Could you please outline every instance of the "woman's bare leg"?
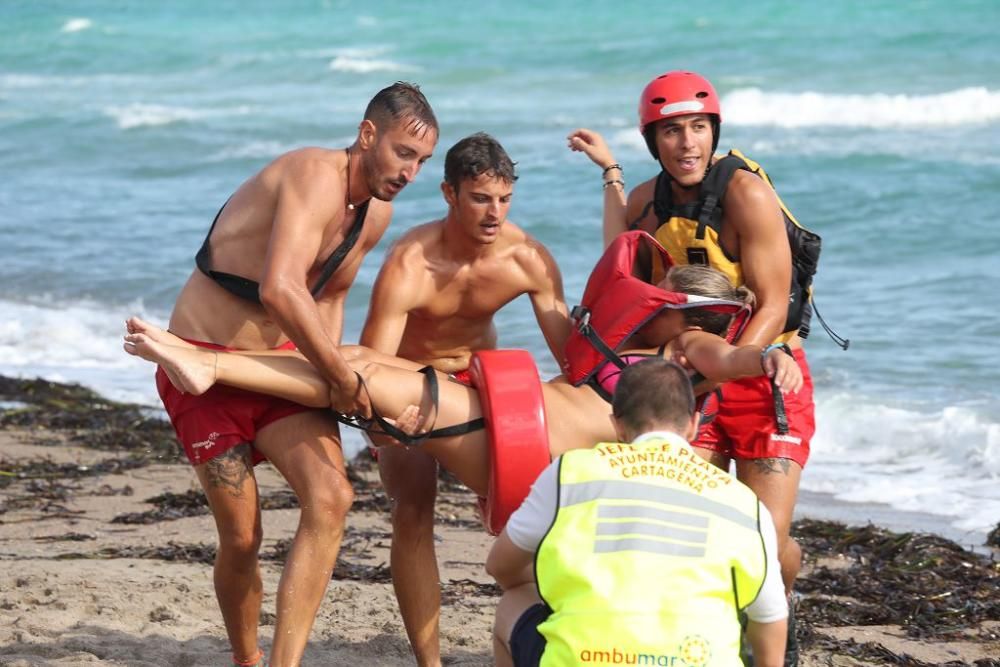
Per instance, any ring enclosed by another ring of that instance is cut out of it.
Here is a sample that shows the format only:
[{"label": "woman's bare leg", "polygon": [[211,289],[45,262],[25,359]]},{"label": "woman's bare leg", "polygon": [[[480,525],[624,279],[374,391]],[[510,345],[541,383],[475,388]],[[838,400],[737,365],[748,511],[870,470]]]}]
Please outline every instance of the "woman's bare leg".
[{"label": "woman's bare leg", "polygon": [[[309,362],[298,357],[280,356],[248,356],[241,353],[221,353],[201,348],[183,348],[156,342],[146,332],[126,335],[125,348],[127,352],[161,365],[182,382],[181,390],[193,393],[203,393],[216,382],[289,400],[314,407],[327,407],[329,394],[328,385]],[[436,415],[426,388],[426,377],[401,367],[356,360],[348,362],[363,376],[374,407],[381,414],[394,419],[412,405],[418,405],[427,425],[423,428],[452,426],[479,418],[482,414],[477,391],[458,383],[439,382],[439,408]],[[427,440],[420,447],[439,460],[441,464],[478,494],[486,495],[488,475],[488,440],[484,430],[479,430],[465,435]]]},{"label": "woman's bare leg", "polygon": [[[424,420],[421,431],[452,426],[481,418],[482,411],[477,390],[455,382],[439,382],[439,399],[436,414],[423,375],[399,367],[373,363],[363,365],[359,371],[364,379],[374,407],[381,415],[394,416],[402,414],[409,406],[417,405]],[[428,439],[418,447],[433,456],[448,470],[477,494],[487,496],[489,469],[489,440],[484,428],[459,436]]]}]

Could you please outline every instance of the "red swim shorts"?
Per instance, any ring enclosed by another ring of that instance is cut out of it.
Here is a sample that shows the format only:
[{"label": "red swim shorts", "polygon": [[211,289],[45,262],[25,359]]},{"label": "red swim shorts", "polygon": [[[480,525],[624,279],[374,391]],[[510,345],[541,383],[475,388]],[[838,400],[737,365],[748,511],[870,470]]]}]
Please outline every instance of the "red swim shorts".
[{"label": "red swim shorts", "polygon": [[[240,444],[253,442],[259,430],[282,418],[314,409],[282,399],[219,384],[198,396],[182,393],[171,384],[162,368],[158,367],[156,374],[157,389],[180,443],[193,466],[201,465]],[[216,344],[190,340],[191,344],[212,349],[227,351],[232,349]],[[256,449],[252,449],[253,464],[266,460]],[[291,341],[275,349],[291,350],[296,348]]]},{"label": "red swim shorts", "polygon": [[[804,350],[795,349],[793,355],[803,374],[803,387],[795,394],[783,395],[789,430],[785,435],[778,432],[770,379],[762,375],[724,383],[721,387],[721,396],[714,419],[702,426],[694,445],[714,451],[735,459],[788,458],[804,467],[809,455],[811,438],[815,430],[813,386]],[[716,399],[710,396],[709,403]]]},{"label": "red swim shorts", "polygon": [[449,378],[469,387],[473,386],[469,369],[467,368],[462,370],[450,373]]}]

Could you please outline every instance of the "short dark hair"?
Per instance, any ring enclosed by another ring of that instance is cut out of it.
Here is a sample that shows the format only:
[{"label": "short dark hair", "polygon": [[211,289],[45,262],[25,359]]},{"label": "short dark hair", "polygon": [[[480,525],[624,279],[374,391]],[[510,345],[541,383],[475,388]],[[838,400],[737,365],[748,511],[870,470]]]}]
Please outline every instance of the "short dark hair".
[{"label": "short dark hair", "polygon": [[484,132],[478,132],[460,140],[448,150],[445,159],[445,181],[457,192],[462,181],[476,178],[485,173],[511,184],[516,181],[515,164],[502,146],[495,138]]},{"label": "short dark hair", "polygon": [[622,370],[612,401],[612,413],[624,428],[636,435],[648,431],[669,427],[683,433],[695,410],[695,400],[691,383],[686,371],[675,363],[661,358],[650,358],[631,365]]},{"label": "short dark hair", "polygon": [[429,129],[438,134],[438,123],[429,103],[417,85],[406,82],[399,81],[379,91],[370,101],[365,111],[364,119],[369,120],[380,130],[394,124],[403,124],[410,133],[416,136],[423,136]]}]

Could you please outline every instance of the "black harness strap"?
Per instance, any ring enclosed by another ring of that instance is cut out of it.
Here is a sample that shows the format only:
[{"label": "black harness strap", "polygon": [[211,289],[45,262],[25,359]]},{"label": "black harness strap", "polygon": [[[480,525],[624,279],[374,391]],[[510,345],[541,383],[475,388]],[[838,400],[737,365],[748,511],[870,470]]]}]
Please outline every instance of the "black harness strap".
[{"label": "black harness strap", "polygon": [[589,309],[582,306],[575,306],[570,317],[578,321],[577,329],[593,346],[597,350],[609,361],[614,364],[620,369],[626,368],[626,364],[617,354],[600,336],[589,323],[590,317],[590,313]]},{"label": "black harness strap", "polygon": [[259,304],[259,284],[255,281],[234,274],[218,271],[211,268],[211,252],[210,241],[211,235],[223,211],[229,200],[227,200],[219,210],[216,215],[202,245],[196,254],[195,261],[198,269],[226,291],[244,300]]},{"label": "black harness strap", "polygon": [[652,206],[659,225],[673,217],[682,217],[698,221],[695,235],[697,239],[704,239],[706,227],[711,227],[718,232],[721,228],[722,220],[722,204],[729,183],[737,170],[747,168],[744,162],[735,156],[727,155],[710,167],[700,185],[700,196],[696,201],[678,205],[673,204],[670,175],[664,170],[660,172],[655,183],[653,200],[645,206],[639,219],[630,225],[630,229],[638,228],[639,221],[645,218]]},{"label": "black harness strap", "polygon": [[[438,438],[462,435],[485,428],[485,419],[481,417],[461,424],[457,424],[439,429],[432,429],[420,434],[410,434],[403,431],[379,414],[373,407],[371,419],[367,419],[357,416],[347,416],[334,411],[334,416],[340,423],[372,433],[383,433],[394,438],[406,446],[416,446],[431,438]],[[436,416],[439,401],[439,387],[435,370],[428,365],[418,371],[425,376]],[[361,386],[371,399],[369,391],[360,374],[355,372]]]},{"label": "black harness strap", "polygon": [[712,227],[717,232],[721,232],[723,210],[722,206],[729,183],[737,170],[746,168],[745,162],[734,156],[726,156],[717,161],[706,175],[702,183],[701,194],[701,205],[697,215],[698,225],[695,238],[704,239],[706,227]]},{"label": "black harness strap", "polygon": [[629,231],[639,230],[641,222],[645,219],[649,211],[655,204],[655,199],[646,204],[639,217],[627,225],[628,232]]},{"label": "black harness strap", "polygon": [[323,269],[317,282],[310,291],[314,298],[322,291],[330,279],[356,244],[361,233],[371,200],[369,199],[358,207],[354,223],[341,243],[328,258],[324,264]]},{"label": "black harness strap", "polygon": [[[774,409],[775,418],[777,430],[779,435],[787,435],[789,431],[789,427],[786,409],[783,394],[775,382],[774,378],[770,378]],[[780,344],[779,348],[789,356],[795,358],[792,352],[787,344]]]},{"label": "black harness strap", "polygon": [[[237,275],[211,269],[211,249],[209,239],[228,200],[216,215],[204,241],[195,258],[198,269],[228,292],[241,299],[260,305],[259,282]],[[358,207],[354,223],[341,243],[325,261],[317,283],[309,290],[314,298],[320,293],[355,245],[362,231],[370,200],[368,200]]]},{"label": "black harness strap", "polygon": [[847,338],[842,337],[827,324],[818,309],[814,299],[810,298],[808,305],[813,313],[815,313],[822,327],[828,335],[842,350],[846,351],[849,347],[851,341]]},{"label": "black harness strap", "polygon": [[780,391],[772,380],[772,392],[774,399],[774,407],[775,417],[778,434],[783,435],[788,434],[789,430],[788,420],[783,397]]}]

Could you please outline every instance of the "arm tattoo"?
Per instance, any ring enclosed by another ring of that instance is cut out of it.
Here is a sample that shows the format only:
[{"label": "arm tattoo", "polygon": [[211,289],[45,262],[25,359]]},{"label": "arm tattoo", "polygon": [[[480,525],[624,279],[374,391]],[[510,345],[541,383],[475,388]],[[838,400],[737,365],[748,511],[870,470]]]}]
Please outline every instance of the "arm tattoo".
[{"label": "arm tattoo", "polygon": [[247,479],[253,477],[252,463],[249,443],[243,443],[229,450],[210,460],[206,465],[208,481],[214,487],[220,487],[226,489],[232,497],[242,497],[243,493],[242,486]]},{"label": "arm tattoo", "polygon": [[762,458],[760,459],[753,459],[754,464],[758,472],[765,474],[774,473],[781,473],[788,475],[790,467],[790,460],[785,458]]}]

